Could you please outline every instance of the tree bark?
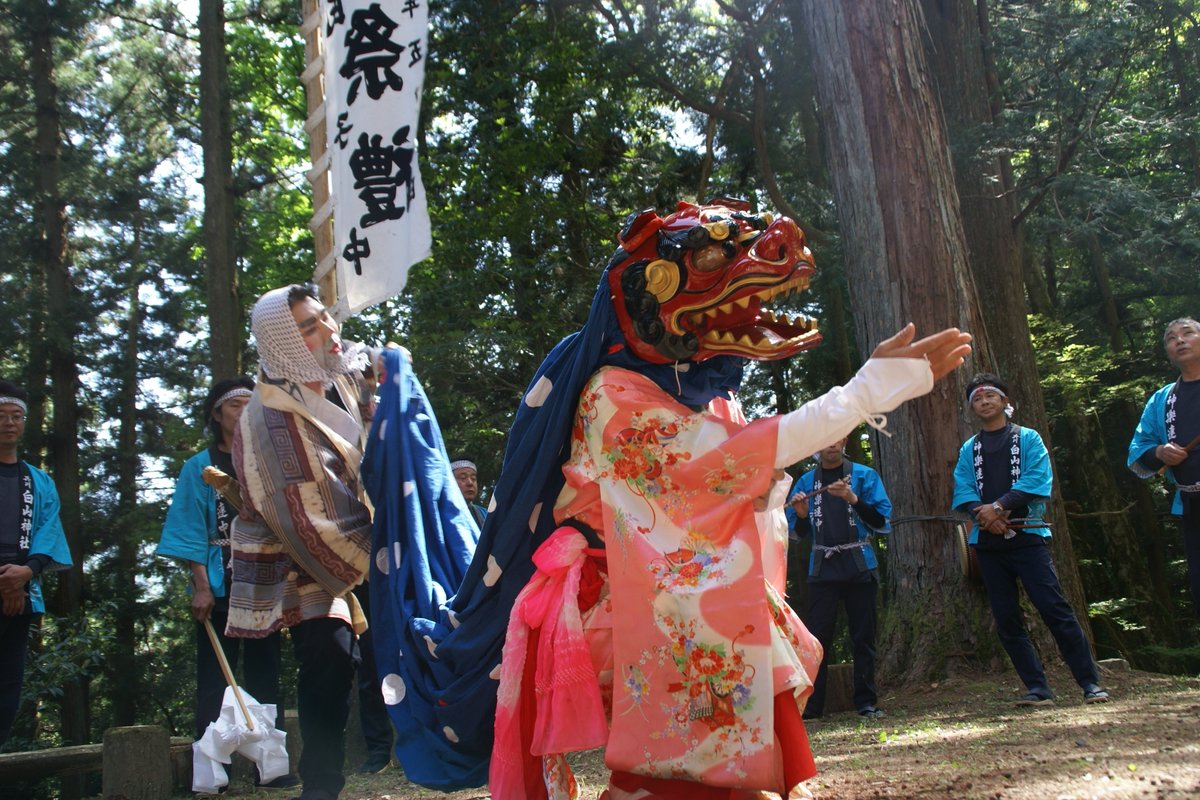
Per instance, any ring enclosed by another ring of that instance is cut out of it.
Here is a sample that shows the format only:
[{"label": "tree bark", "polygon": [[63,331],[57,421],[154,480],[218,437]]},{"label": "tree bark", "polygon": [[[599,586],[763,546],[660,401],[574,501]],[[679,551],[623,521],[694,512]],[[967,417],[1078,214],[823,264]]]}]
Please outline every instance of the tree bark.
[{"label": "tree bark", "polygon": [[[976,359],[979,368],[999,374],[1009,385],[1017,412],[1014,421],[1040,432],[1054,456],[1049,425],[1028,322],[1024,277],[1026,259],[1023,226],[1016,221],[1017,210],[1011,185],[1011,169],[1004,156],[980,156],[981,147],[996,119],[998,81],[989,73],[986,6],[983,0],[922,0],[929,40],[927,55],[938,86],[948,137],[961,145],[952,149],[955,180],[967,246],[968,266],[976,284],[992,357]],[[1046,512],[1055,533],[1050,542],[1062,586],[1087,631],[1087,606],[1061,501],[1049,503]],[[1042,644],[1054,646],[1043,632]],[[1054,493],[1060,496],[1060,480]]]},{"label": "tree bark", "polygon": [[136,653],[136,629],[139,612],[138,608],[136,519],[138,508],[137,481],[140,461],[138,445],[138,377],[139,337],[143,316],[139,293],[141,281],[140,221],[134,221],[134,241],[128,296],[128,305],[118,388],[119,420],[116,487],[117,503],[112,535],[116,543],[116,605],[114,616],[116,646],[112,652],[110,666],[112,676],[114,723],[120,726],[134,725],[137,720],[139,685],[126,677],[137,674]]},{"label": "tree bark", "polygon": [[[82,619],[83,560],[78,541],[80,529],[79,414],[76,397],[79,386],[78,367],[73,348],[78,328],[78,301],[69,262],[67,205],[61,190],[61,164],[62,137],[54,59],[54,4],[42,2],[30,7],[30,71],[35,104],[37,154],[39,174],[39,207],[42,232],[40,259],[45,274],[47,309],[45,346],[48,356],[53,405],[53,426],[49,442],[49,462],[61,503],[60,517],[70,545],[74,567],[59,574],[52,611],[67,620],[68,630]],[[83,744],[89,739],[88,686],[86,679],[75,677],[65,683],[60,704],[60,721],[63,740],[68,744]],[[80,795],[82,786],[64,781],[63,797]]]},{"label": "tree bark", "polygon": [[1089,233],[1084,238],[1085,259],[1090,267],[1100,296],[1100,310],[1103,323],[1108,335],[1110,349],[1115,353],[1125,349],[1121,316],[1114,293],[1106,256],[1101,242],[1095,234]]},{"label": "tree bark", "polygon": [[[953,325],[976,333],[977,359],[991,360],[968,258],[944,128],[920,40],[920,24],[913,6],[906,2],[862,2],[854,3],[804,3],[800,7],[811,41],[822,43],[813,61],[830,159],[832,183],[846,249],[848,274],[860,351],[864,352],[911,320],[922,335]],[[918,680],[944,673],[955,656],[992,654],[997,649],[983,595],[963,579],[952,528],[942,522],[909,525],[895,533],[889,546],[889,611],[881,636],[881,673]],[[971,433],[961,412],[966,372],[959,371],[937,385],[932,393],[889,414],[891,438],[879,437],[875,449],[897,516],[946,514],[951,504],[953,469],[961,442]]]},{"label": "tree bark", "polygon": [[235,199],[232,174],[232,151],[223,0],[200,0],[198,20],[200,44],[200,122],[205,206],[203,224],[210,338],[209,343],[213,382],[241,375],[242,329],[235,244]]}]

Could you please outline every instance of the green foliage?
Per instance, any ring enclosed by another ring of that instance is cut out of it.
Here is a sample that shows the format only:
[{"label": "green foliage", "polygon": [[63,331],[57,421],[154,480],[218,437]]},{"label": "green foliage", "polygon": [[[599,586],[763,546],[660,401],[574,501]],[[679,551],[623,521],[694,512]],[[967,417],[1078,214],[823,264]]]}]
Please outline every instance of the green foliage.
[{"label": "green foliage", "polygon": [[[741,392],[751,416],[788,410],[844,379],[858,358],[836,218],[821,159],[808,41],[790,3],[543,3],[446,1],[433,7],[418,148],[433,221],[434,255],[412,268],[406,293],[347,323],[346,335],[371,343],[395,340],[410,347],[452,453],[474,458],[485,486],[497,477],[512,413],[534,370],[554,344],[581,326],[626,214],[726,193],[792,214],[808,230],[820,272],[802,311],[821,320],[827,344],[788,363],[754,365]],[[88,4],[73,0],[52,4],[63,196],[68,197],[72,309],[80,324],[74,351],[81,369],[83,520],[73,535],[86,558],[87,602],[82,622],[48,619],[27,674],[27,694],[48,708],[61,681],[76,675],[92,685],[94,732],[116,718],[111,699],[123,664],[141,677],[137,717],[186,733],[191,727],[192,634],[182,571],[151,554],[181,462],[205,442],[198,407],[208,387],[195,31],[177,4],[165,0]],[[1030,320],[1047,404],[1055,427],[1079,412],[1107,420],[1135,408],[1169,376],[1160,345],[1164,322],[1200,308],[1200,169],[1197,155],[1199,56],[1195,3],[989,3],[995,37],[999,125],[966,133],[952,144],[982,164],[999,153],[1011,161],[1032,278],[1044,283],[1051,307]],[[305,98],[298,79],[304,60],[295,2],[239,2],[226,4],[240,302],[246,307],[267,288],[307,279],[312,269]],[[31,27],[51,4],[19,0],[0,17],[0,333],[0,374],[28,383],[51,420],[43,340],[47,328],[36,117],[29,75]],[[1138,608],[1120,587],[1087,587],[1094,612],[1125,631],[1138,627]],[[1113,470],[1122,479],[1126,426],[1102,426]],[[40,462],[49,450],[48,424],[26,433],[30,459]],[[1177,544],[1167,544],[1165,575],[1183,591]],[[39,743],[57,743],[52,713],[40,714]],[[1087,507],[1086,490],[1067,483],[1062,492]],[[1192,664],[1184,646],[1168,654],[1172,665]],[[134,425],[133,450],[121,443],[121,424]],[[1112,579],[1093,557],[1084,573]],[[1155,483],[1154,500],[1165,506],[1168,493]],[[118,623],[134,643],[117,644]]]},{"label": "green foliage", "polygon": [[1169,674],[1193,676],[1200,673],[1200,645],[1195,644],[1183,647],[1173,647],[1154,645],[1143,648],[1138,654],[1145,662],[1159,665],[1158,670]]}]

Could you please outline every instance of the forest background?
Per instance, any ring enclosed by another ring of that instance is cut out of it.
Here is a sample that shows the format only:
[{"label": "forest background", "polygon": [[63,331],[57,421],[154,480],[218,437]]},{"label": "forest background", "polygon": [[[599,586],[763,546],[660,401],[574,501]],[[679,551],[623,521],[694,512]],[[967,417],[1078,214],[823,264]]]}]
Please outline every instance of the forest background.
[{"label": "forest background", "polygon": [[[433,223],[433,256],[413,268],[404,294],[348,322],[347,336],[374,344],[393,339],[410,348],[452,453],[473,456],[485,487],[497,477],[513,409],[548,349],[580,326],[625,214],[726,194],[793,217],[806,232],[820,271],[802,311],[821,320],[825,344],[789,362],[754,365],[742,396],[751,415],[787,411],[852,375],[864,352],[910,318],[925,332],[954,323],[976,334],[977,352],[961,376],[891,417],[892,439],[862,436],[850,449],[881,470],[902,523],[882,549],[881,680],[896,686],[974,668],[1007,669],[979,587],[961,573],[953,526],[927,518],[947,513],[956,446],[972,432],[960,389],[972,370],[997,370],[1012,382],[1020,423],[1040,429],[1051,446],[1058,479],[1052,513],[1057,566],[1102,658],[1122,656],[1140,669],[1197,674],[1200,650],[1181,546],[1161,481],[1139,482],[1124,466],[1127,444],[1147,394],[1175,376],[1161,348],[1166,321],[1200,313],[1200,28],[1196,2],[939,0],[818,4],[794,0],[489,0],[433,2],[418,150]],[[152,555],[178,467],[206,441],[198,407],[213,379],[255,370],[245,311],[264,290],[312,276],[304,66],[301,0],[168,2],[12,0],[0,9],[0,370],[32,393],[23,454],[55,477],[77,569],[49,578],[50,609],[31,651],[21,715],[9,750],[96,741],[108,726],[156,722],[179,734],[191,728],[193,637],[183,570]],[[803,575],[793,575],[792,597],[803,608]]]}]

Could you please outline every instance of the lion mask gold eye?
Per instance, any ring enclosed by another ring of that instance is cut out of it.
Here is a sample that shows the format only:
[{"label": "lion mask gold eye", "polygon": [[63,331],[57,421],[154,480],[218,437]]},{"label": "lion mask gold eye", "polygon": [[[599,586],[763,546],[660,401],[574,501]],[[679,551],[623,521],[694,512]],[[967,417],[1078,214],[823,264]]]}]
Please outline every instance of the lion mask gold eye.
[{"label": "lion mask gold eye", "polygon": [[723,244],[717,243],[693,251],[691,255],[691,265],[700,272],[712,272],[725,268],[731,259],[729,254]]},{"label": "lion mask gold eye", "polygon": [[652,261],[645,269],[646,289],[660,302],[665,302],[674,296],[679,288],[680,280],[680,270],[673,262],[662,260]]}]

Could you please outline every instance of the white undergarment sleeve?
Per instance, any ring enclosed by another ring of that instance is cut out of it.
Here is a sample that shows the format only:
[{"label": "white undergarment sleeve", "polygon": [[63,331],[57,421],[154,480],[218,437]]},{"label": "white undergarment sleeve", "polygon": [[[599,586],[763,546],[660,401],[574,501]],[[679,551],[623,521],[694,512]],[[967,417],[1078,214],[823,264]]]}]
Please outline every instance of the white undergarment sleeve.
[{"label": "white undergarment sleeve", "polygon": [[869,359],[846,385],[833,388],[794,411],[780,417],[775,468],[782,468],[792,465],[846,436],[859,424],[865,420],[881,431],[886,424],[886,418],[881,417],[883,412],[891,411],[907,400],[924,395],[932,389],[934,381],[929,364],[925,359],[901,358]]},{"label": "white undergarment sleeve", "polygon": [[788,495],[794,479],[788,473],[783,473],[783,477],[777,480],[773,481],[772,486],[768,494],[766,506],[767,511],[779,509],[783,509],[786,504]]}]

